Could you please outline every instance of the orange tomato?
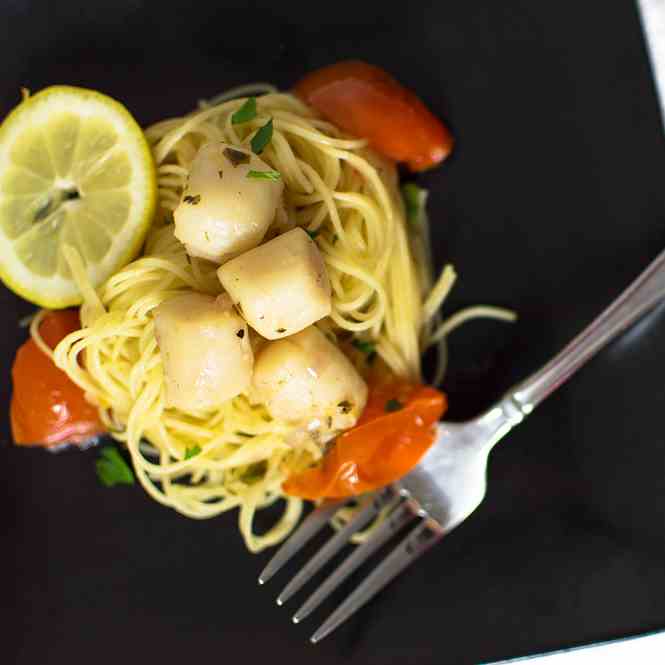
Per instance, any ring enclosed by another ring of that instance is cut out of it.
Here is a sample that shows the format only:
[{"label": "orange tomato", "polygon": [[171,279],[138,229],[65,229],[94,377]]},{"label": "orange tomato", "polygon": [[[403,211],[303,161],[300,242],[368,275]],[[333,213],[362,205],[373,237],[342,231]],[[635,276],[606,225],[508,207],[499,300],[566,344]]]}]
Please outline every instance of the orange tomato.
[{"label": "orange tomato", "polygon": [[[86,401],[82,390],[68,378],[30,338],[17,351],[12,369],[13,389],[10,411],[12,434],[16,444],[48,447],[64,443],[82,443],[104,431],[96,409]],[[40,334],[47,345],[52,348],[68,334],[80,328],[78,310],[49,311],[40,324]]]},{"label": "orange tomato", "polygon": [[382,487],[399,479],[415,467],[435,440],[435,424],[446,410],[447,402],[444,394],[427,386],[392,381],[371,386],[368,403],[356,426],[340,435],[326,454],[319,466],[291,476],[282,486],[287,494],[313,500],[324,498],[341,498],[356,495]]},{"label": "orange tomato", "polygon": [[297,83],[294,89],[295,93],[337,126],[356,136],[367,138],[371,146],[379,152],[397,162],[406,162],[412,171],[421,171],[439,164],[451,153],[454,140],[448,129],[434,116],[414,93],[404,87],[383,69],[361,61],[344,61],[312,72]]}]

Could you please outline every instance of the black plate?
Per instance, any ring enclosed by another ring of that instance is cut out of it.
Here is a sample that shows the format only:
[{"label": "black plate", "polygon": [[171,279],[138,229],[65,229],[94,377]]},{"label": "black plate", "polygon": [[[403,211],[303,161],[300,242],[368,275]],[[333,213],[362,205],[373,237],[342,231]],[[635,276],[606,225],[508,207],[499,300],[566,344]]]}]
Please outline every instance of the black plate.
[{"label": "black plate", "polygon": [[[17,102],[19,85],[37,89],[55,82],[96,87],[124,101],[143,124],[189,110],[195,101],[235,84],[268,79],[287,87],[306,70],[343,58],[360,57],[384,66],[413,88],[450,123],[458,139],[455,156],[442,169],[421,178],[430,188],[437,261],[453,260],[462,277],[447,309],[484,301],[514,307],[522,316],[516,327],[475,322],[451,338],[452,367],[447,382],[454,418],[474,414],[515,381],[545,361],[614,297],[665,245],[665,153],[657,104],[634,3],[526,2],[332,3],[150,2],[142,1],[40,3],[15,0],[4,5],[5,34],[0,44],[3,112]],[[55,456],[12,448],[4,417],[0,455],[0,512],[4,533],[2,661],[18,663],[231,662],[453,664],[485,661],[665,627],[665,451],[664,412],[665,319],[661,310],[607,350],[506,440],[492,457],[488,498],[475,516],[333,636],[314,648],[306,640],[326,611],[297,627],[290,625],[290,609],[278,609],[273,601],[286,576],[260,590],[255,578],[271,553],[254,557],[245,551],[231,514],[206,522],[189,521],[149,500],[140,488],[103,489],[94,477],[94,452]],[[0,295],[6,321],[0,363],[2,403],[8,404],[11,354],[24,335],[15,322],[31,308],[3,290]]]}]

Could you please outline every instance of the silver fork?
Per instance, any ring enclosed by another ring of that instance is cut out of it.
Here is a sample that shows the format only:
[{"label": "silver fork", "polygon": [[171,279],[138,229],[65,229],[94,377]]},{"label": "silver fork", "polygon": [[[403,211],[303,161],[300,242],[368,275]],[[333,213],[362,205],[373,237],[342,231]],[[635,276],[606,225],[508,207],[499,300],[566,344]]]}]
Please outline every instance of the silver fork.
[{"label": "silver fork", "polygon": [[[356,547],[349,555],[306,601],[292,618],[296,624],[308,615],[363,563],[400,531],[410,529],[403,538],[313,634],[310,641],[316,643],[333,631],[410,564],[467,518],[481,504],[486,492],[486,472],[488,455],[496,443],[597,352],[665,297],[665,251],[663,251],[635,281],[597,318],[544,367],[512,389],[490,409],[475,419],[461,424],[439,422],[437,440],[414,470],[396,483],[365,497],[353,519],[333,536],[301,569],[278,596],[277,603],[281,605],[297,592],[336,554],[348,543],[352,535],[366,526],[385,508],[390,513],[364,543]],[[325,526],[338,509],[347,502],[328,502],[310,513],[299,528],[279,550],[260,575],[258,583],[265,583],[307,542]]]}]

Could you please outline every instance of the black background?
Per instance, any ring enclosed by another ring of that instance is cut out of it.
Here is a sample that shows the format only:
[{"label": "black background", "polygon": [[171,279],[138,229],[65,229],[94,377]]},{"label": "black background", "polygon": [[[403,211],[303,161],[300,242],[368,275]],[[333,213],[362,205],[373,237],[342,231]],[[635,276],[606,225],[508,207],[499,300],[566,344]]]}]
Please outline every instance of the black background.
[{"label": "black background", "polygon": [[[466,2],[351,3],[153,2],[140,1],[44,3],[4,0],[0,46],[2,112],[17,103],[19,85],[37,89],[56,82],[96,87],[125,102],[142,124],[188,111],[195,101],[242,82],[268,79],[286,88],[305,71],[341,58],[360,57],[382,65],[418,92],[450,124],[458,140],[455,156],[441,169],[420,178],[429,188],[437,263],[452,259],[462,277],[446,310],[481,301],[515,307],[522,317],[516,326],[475,322],[451,338],[452,367],[447,381],[454,419],[473,415],[516,380],[539,366],[596,314],[665,246],[665,155],[662,128],[636,9],[632,2]],[[665,341],[665,315],[659,310],[593,361],[492,454],[488,498],[472,519],[319,647],[306,642],[325,610],[296,628],[288,620],[295,604],[278,610],[273,601],[286,576],[260,590],[255,578],[271,554],[247,554],[231,514],[206,522],[187,520],[147,499],[141,488],[103,489],[95,479],[94,452],[52,455],[12,448],[4,418],[0,451],[0,519],[5,562],[0,573],[3,661],[17,663],[252,662],[448,665],[486,661],[665,627]],[[2,289],[0,300],[5,316],[0,373],[8,378],[12,352],[24,335],[15,322],[32,308]],[[2,404],[9,403],[9,379],[0,386]]]}]

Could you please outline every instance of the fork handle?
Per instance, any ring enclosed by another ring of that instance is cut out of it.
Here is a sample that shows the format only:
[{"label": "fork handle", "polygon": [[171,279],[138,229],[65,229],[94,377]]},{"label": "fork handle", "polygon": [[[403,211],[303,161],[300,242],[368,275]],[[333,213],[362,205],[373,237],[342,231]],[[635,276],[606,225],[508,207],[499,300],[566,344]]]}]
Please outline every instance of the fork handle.
[{"label": "fork handle", "polygon": [[559,353],[542,368],[510,390],[506,396],[525,416],[572,375],[596,353],[648,311],[657,305],[665,296],[665,249],[653,261],[613,303],[577,336]]}]

